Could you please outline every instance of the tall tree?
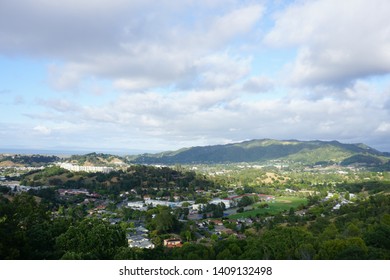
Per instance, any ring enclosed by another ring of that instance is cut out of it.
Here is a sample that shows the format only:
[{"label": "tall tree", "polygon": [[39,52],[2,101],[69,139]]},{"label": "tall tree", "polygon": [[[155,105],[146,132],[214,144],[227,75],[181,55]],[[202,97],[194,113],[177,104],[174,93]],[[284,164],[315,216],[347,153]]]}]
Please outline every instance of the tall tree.
[{"label": "tall tree", "polygon": [[77,259],[79,258],[84,259],[113,259],[120,248],[127,246],[125,232],[117,225],[111,225],[107,222],[95,219],[85,219],[75,226],[70,226],[68,230],[57,238],[56,244],[58,249],[62,251],[63,255],[62,258]]}]

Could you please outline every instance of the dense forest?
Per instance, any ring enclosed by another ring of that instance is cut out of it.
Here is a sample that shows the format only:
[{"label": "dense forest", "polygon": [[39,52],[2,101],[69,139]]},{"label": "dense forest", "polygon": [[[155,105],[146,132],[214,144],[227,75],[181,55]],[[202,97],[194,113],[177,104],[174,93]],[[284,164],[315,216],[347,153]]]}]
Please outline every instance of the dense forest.
[{"label": "dense forest", "polygon": [[155,154],[146,154],[127,157],[130,162],[144,164],[206,164],[254,162],[263,162],[277,160],[282,160],[290,162],[309,164],[316,164],[320,162],[325,162],[332,164],[342,162],[343,165],[355,164],[369,166],[381,166],[390,161],[389,153],[383,153],[363,144],[344,144],[337,141],[309,141],[287,140],[282,141],[270,139],[263,139],[259,140],[253,140],[237,143],[223,145],[219,145],[185,148],[180,150]]},{"label": "dense forest", "polygon": [[[341,207],[340,212],[327,215],[320,215],[326,212],[328,205],[324,203],[314,206],[306,217],[296,216],[292,210],[288,215],[277,215],[272,219],[263,219],[255,224],[253,228],[241,230],[245,238],[239,238],[233,235],[225,239],[213,238],[207,242],[185,242],[181,248],[170,249],[158,246],[154,249],[144,249],[128,248],[125,236],[125,229],[119,225],[113,225],[106,221],[85,217],[77,206],[68,211],[65,215],[53,216],[45,203],[37,201],[36,197],[23,193],[9,199],[2,196],[0,202],[0,259],[390,259],[390,197],[382,194],[373,195],[352,205]],[[165,233],[176,232],[191,240],[191,222],[184,223],[178,221],[168,208],[160,207],[147,212],[148,228],[159,238],[163,238]],[[226,219],[225,223],[233,222]]]}]

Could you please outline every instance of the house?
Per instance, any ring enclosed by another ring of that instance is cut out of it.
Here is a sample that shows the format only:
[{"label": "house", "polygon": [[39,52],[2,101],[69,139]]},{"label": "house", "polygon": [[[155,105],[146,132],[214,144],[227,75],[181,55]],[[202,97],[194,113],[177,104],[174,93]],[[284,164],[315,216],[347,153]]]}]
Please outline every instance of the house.
[{"label": "house", "polygon": [[223,224],[222,220],[216,219],[212,219],[214,220],[209,220],[209,223],[214,223],[212,224],[217,225],[222,226]]},{"label": "house", "polygon": [[146,210],[146,207],[144,207],[144,202],[142,201],[135,201],[133,202],[128,202],[127,205],[129,208],[133,209],[142,210],[140,211],[145,210]]},{"label": "house", "polygon": [[335,205],[332,209],[335,210],[339,210],[341,206],[351,203],[353,203],[344,199],[343,200]]},{"label": "house", "polygon": [[292,189],[286,188],[285,191],[291,193],[295,193],[296,191]]},{"label": "house", "polygon": [[109,220],[110,224],[114,225],[120,223],[121,221],[121,219],[119,218],[110,218]]},{"label": "house", "polygon": [[162,200],[158,200],[148,199],[150,200],[145,200],[145,204],[146,204],[152,207],[157,207],[158,205],[165,206],[169,207],[174,208],[178,207],[179,203],[173,202]]},{"label": "house", "polygon": [[164,244],[165,247],[170,248],[182,247],[182,240],[178,238],[174,238],[172,239],[165,239],[163,244]]},{"label": "house", "polygon": [[127,236],[128,242],[128,246],[132,248],[138,248],[149,249],[153,249],[155,246],[148,238],[142,235],[129,235]]},{"label": "house", "polygon": [[192,210],[197,211],[201,210],[205,205],[206,204],[193,204],[192,206]]},{"label": "house", "polygon": [[137,226],[139,227],[135,228],[136,232],[140,234],[146,234],[150,231],[149,230],[142,226]]},{"label": "house", "polygon": [[271,195],[259,194],[258,193],[258,197],[263,200],[268,201],[275,200],[275,197]]},{"label": "house", "polygon": [[219,235],[224,234],[230,235],[234,233],[235,232],[231,229],[224,227],[226,226],[220,225],[216,225],[214,229],[215,233]]},{"label": "house", "polygon": [[208,203],[212,204],[217,205],[221,203],[224,203],[226,209],[230,208],[232,205],[231,206],[232,201],[227,199],[213,198],[215,199],[213,199]]},{"label": "house", "polygon": [[333,210],[339,210],[341,206],[341,204],[340,203],[336,204],[333,208]]}]

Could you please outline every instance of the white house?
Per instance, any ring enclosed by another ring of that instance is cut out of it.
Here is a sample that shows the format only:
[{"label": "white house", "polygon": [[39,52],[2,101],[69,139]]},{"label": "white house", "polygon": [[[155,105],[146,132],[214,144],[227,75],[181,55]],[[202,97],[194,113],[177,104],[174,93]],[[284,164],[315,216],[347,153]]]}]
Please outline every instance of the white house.
[{"label": "white house", "polygon": [[128,246],[132,248],[140,248],[149,249],[153,249],[155,246],[149,239],[141,235],[135,235],[133,236],[127,236],[128,242]]},{"label": "white house", "polygon": [[215,198],[213,199],[208,203],[212,204],[219,205],[217,204],[224,203],[226,209],[230,208],[231,206],[231,201],[226,199]]},{"label": "white house", "polygon": [[128,201],[127,206],[130,208],[138,210],[146,210],[146,207],[144,207],[144,202],[142,201],[136,201],[134,202],[129,202]]},{"label": "white house", "polygon": [[151,199],[149,200],[145,200],[145,203],[148,205],[152,205],[150,206],[155,207],[159,205],[164,206],[170,207],[173,208],[178,207],[179,203],[175,202],[173,202],[162,200],[155,200]]},{"label": "white house", "polygon": [[205,204],[193,204],[192,206],[192,210],[197,211],[201,210],[203,206],[204,208]]}]

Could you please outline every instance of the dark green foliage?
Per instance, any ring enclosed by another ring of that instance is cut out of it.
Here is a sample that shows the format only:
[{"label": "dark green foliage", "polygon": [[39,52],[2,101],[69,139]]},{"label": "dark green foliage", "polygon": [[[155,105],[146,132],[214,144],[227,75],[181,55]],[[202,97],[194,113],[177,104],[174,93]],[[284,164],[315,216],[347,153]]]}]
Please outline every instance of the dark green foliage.
[{"label": "dark green foliage", "polygon": [[344,184],[338,185],[341,189],[349,191],[351,193],[358,193],[363,191],[367,191],[371,194],[378,193],[384,191],[389,192],[390,190],[390,182],[382,181],[370,181],[366,182],[360,182],[356,183]]},{"label": "dark green foliage", "polygon": [[117,253],[118,249],[127,245],[124,232],[119,226],[110,224],[101,220],[93,219],[85,219],[78,224],[69,227],[67,231],[59,236],[56,240],[56,246],[60,251],[65,253],[62,256],[63,259],[113,259]]},{"label": "dark green foliage", "polygon": [[390,250],[390,226],[382,223],[376,225],[368,230],[364,237],[365,240],[367,244],[374,247],[383,249]]},{"label": "dark green foliage", "polygon": [[153,219],[151,220],[150,225],[153,229],[157,230],[158,233],[167,233],[176,231],[180,228],[179,227],[178,221],[174,215],[170,213],[172,211],[168,208],[160,208],[159,211]]},{"label": "dark green foliage", "polygon": [[381,165],[383,162],[377,157],[371,155],[367,155],[359,154],[358,155],[354,155],[343,160],[343,161],[339,164],[343,166],[352,165],[372,165],[376,166],[377,165]]},{"label": "dark green foliage", "polygon": [[352,237],[354,238],[327,240],[320,244],[320,248],[317,257],[319,259],[329,259],[333,260],[344,259],[365,259],[368,249],[366,245],[362,239],[357,237]]},{"label": "dark green foliage", "polygon": [[34,171],[23,176],[22,184],[43,186],[47,181],[47,184],[56,187],[75,189],[84,188],[92,192],[96,192],[102,195],[111,195],[118,196],[121,191],[126,191],[135,190],[137,194],[142,195],[161,196],[171,196],[175,193],[179,193],[185,196],[187,195],[196,196],[196,190],[206,190],[214,188],[214,182],[207,179],[204,175],[196,174],[190,171],[184,171],[180,172],[167,167],[160,168],[149,166],[141,166],[135,165],[130,167],[125,171],[118,171],[107,173],[90,173],[86,174],[74,173],[55,166],[46,168],[40,171]]},{"label": "dark green foliage", "polygon": [[[224,226],[240,233],[237,237],[223,232],[219,235],[212,231],[219,226],[210,225],[200,232],[193,221],[178,222],[178,218],[184,214],[183,209],[171,209],[167,207],[159,207],[143,212],[124,208],[117,213],[127,221],[144,219],[157,248],[148,250],[128,248],[124,230],[128,226],[112,225],[102,220],[86,218],[86,205],[69,204],[65,209],[62,205],[57,213],[53,214],[49,211],[57,208],[54,189],[44,189],[16,195],[10,199],[0,196],[0,259],[187,259],[303,259],[307,260],[314,259],[390,259],[390,196],[377,191],[388,189],[388,182],[365,182],[353,185],[344,184],[337,187],[343,189],[363,191],[366,197],[356,197],[353,203],[343,205],[338,211],[332,211],[333,204],[329,201],[321,201],[313,196],[310,200],[315,204],[307,210],[307,215],[299,216],[292,208],[271,217],[252,217],[254,224],[239,225],[234,219],[222,219]],[[134,187],[142,193],[151,185],[167,185],[167,189],[160,188],[160,191],[170,193],[170,185],[181,182],[188,187],[181,188],[182,192],[188,192],[192,181],[197,179],[197,175],[183,173],[169,169],[161,169],[135,166],[126,172],[107,175],[107,180],[118,177],[138,181],[141,187]],[[161,246],[163,238],[180,235],[184,243],[181,248],[168,249]],[[221,205],[207,205],[205,210],[217,217],[224,209]],[[73,201],[83,201],[84,197],[75,196]],[[40,202],[31,194],[41,196]],[[200,239],[199,234],[205,235]]]},{"label": "dark green foliage", "polygon": [[48,215],[46,207],[42,204],[38,204],[33,196],[23,193],[15,197],[12,202],[2,198],[0,202],[0,259],[50,259],[58,257],[54,249],[55,237],[65,228],[60,226],[59,220],[53,222]]},{"label": "dark green foliage", "polygon": [[197,244],[185,243],[183,247],[173,250],[167,251],[168,254],[171,259],[188,260],[194,260],[215,259],[215,255],[214,248],[209,246],[206,246],[201,244]]},{"label": "dark green foliage", "polygon": [[252,198],[254,197],[247,196],[243,196],[245,197],[242,197],[239,201],[237,206],[240,207],[244,207],[252,204],[256,201]]},{"label": "dark green foliage", "polygon": [[315,240],[312,234],[303,228],[295,227],[277,227],[264,233],[260,238],[253,238],[248,240],[248,244],[245,248],[245,252],[241,257],[245,259],[313,259],[315,251],[313,249]]}]

